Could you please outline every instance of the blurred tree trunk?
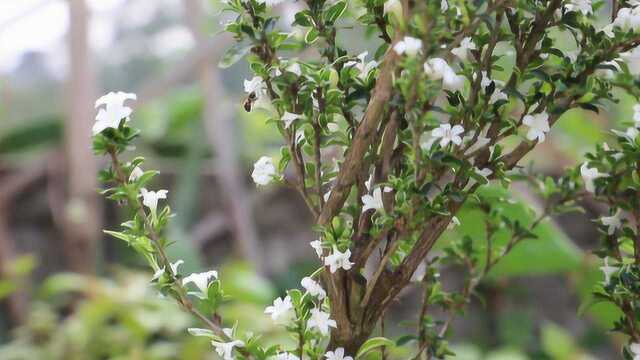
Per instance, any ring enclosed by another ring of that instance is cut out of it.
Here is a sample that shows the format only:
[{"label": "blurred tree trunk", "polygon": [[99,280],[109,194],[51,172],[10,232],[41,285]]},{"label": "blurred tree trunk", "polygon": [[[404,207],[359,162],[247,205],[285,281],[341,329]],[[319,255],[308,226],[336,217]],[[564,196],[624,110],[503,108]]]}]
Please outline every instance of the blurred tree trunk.
[{"label": "blurred tree trunk", "polygon": [[[201,63],[199,75],[204,101],[203,119],[209,141],[214,151],[215,157],[215,167],[218,173],[225,206],[227,210],[228,221],[231,225],[235,240],[235,245],[241,255],[253,264],[260,273],[264,270],[249,199],[239,168],[240,168],[234,149],[235,136],[231,113],[231,107],[225,96],[218,72],[217,62],[225,48],[219,48],[218,52]],[[199,0],[184,0],[186,12],[186,20],[195,38],[198,47],[206,47],[208,43],[204,27],[205,14]]]},{"label": "blurred tree trunk", "polygon": [[90,13],[84,0],[68,0],[70,17],[69,40],[70,61],[68,91],[68,113],[65,126],[65,158],[67,179],[65,193],[66,202],[63,207],[64,211],[64,251],[68,258],[69,267],[74,271],[91,274],[95,269],[96,243],[99,236],[100,218],[101,213],[97,195],[97,165],[91,149],[91,131],[94,114],[93,104],[95,99],[95,80],[91,63],[88,37]]}]

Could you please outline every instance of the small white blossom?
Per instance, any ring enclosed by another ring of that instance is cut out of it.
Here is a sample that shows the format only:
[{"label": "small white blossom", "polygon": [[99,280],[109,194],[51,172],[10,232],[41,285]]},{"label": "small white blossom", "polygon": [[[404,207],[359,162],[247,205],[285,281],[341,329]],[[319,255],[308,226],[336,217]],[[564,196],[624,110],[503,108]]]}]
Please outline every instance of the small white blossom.
[{"label": "small white blossom", "polygon": [[301,359],[297,356],[289,353],[284,352],[286,353],[281,353],[277,354],[274,360],[299,360]]},{"label": "small white blossom", "polygon": [[636,127],[640,127],[640,104],[637,104],[633,106],[634,116],[633,114],[633,119]]},{"label": "small white blossom", "polygon": [[348,248],[344,253],[339,251],[335,246],[333,249],[333,253],[327,256],[324,260],[324,265],[329,267],[329,271],[334,274],[338,269],[342,269],[346,271],[350,270],[353,264],[350,260],[351,252]]},{"label": "small white blossom", "polygon": [[292,302],[290,296],[287,295],[284,299],[280,298],[280,297],[275,299],[272,306],[268,306],[263,313],[271,315],[272,320],[277,321],[288,314],[293,308]]},{"label": "small white blossom", "polygon": [[275,6],[283,2],[285,0],[256,0],[257,2],[262,4],[266,4],[267,7],[270,7]]},{"label": "small white blossom", "polygon": [[378,64],[377,62],[373,60],[366,63],[366,57],[368,56],[368,52],[363,52],[357,56],[358,61],[349,61],[344,64],[345,67],[353,67],[358,70],[359,73],[358,78],[364,81],[368,75],[371,70],[375,69]]},{"label": "small white blossom", "polygon": [[433,80],[438,80],[442,79],[446,72],[453,71],[446,61],[441,58],[431,58],[425,62],[423,66],[425,74],[427,75],[427,77]]},{"label": "small white blossom", "polygon": [[400,0],[388,0],[384,2],[383,13],[385,15],[389,13],[398,18],[402,17],[403,11],[402,4]]},{"label": "small white blossom", "polygon": [[446,147],[450,143],[452,143],[459,146],[462,142],[462,137],[464,133],[464,128],[459,125],[452,126],[448,123],[445,124],[441,124],[437,129],[432,130],[431,136],[435,138],[440,138],[440,147]]},{"label": "small white blossom", "polygon": [[609,227],[607,231],[608,235],[611,235],[618,229],[622,226],[621,215],[621,211],[622,210],[618,209],[615,214],[611,216],[601,217],[601,222],[603,225]]},{"label": "small white blossom", "polygon": [[[372,195],[368,194],[363,195],[361,198],[363,204],[362,211],[363,212],[367,211],[371,209],[376,210],[380,210],[384,208],[382,196],[382,190],[379,188],[377,188],[372,191]],[[388,187],[384,187],[384,192],[390,192],[392,189]]]},{"label": "small white blossom", "polygon": [[101,107],[98,112],[95,119],[96,121],[92,129],[93,136],[100,133],[106,129],[109,128],[117,129],[122,120],[128,121],[129,117],[132,113],[132,109],[123,103],[127,100],[136,100],[137,96],[133,93],[117,92],[111,92],[96,100],[95,107],[97,108]]},{"label": "small white blossom", "polygon": [[218,355],[224,360],[234,360],[233,351],[234,347],[244,347],[244,342],[238,340],[234,340],[229,342],[222,342],[212,341],[211,343],[214,347]]},{"label": "small white blossom", "polygon": [[287,128],[296,120],[302,118],[302,116],[294,113],[289,112],[285,112],[281,118],[281,119],[284,123],[284,127]]},{"label": "small white blossom", "polygon": [[545,134],[550,131],[550,128],[548,119],[549,117],[547,111],[541,113],[535,114],[528,114],[524,116],[523,120],[523,124],[529,127],[526,137],[528,140],[532,140],[537,139],[539,143],[545,142]]},{"label": "small white blossom", "polygon": [[451,50],[452,55],[453,54],[457,57],[462,61],[467,61],[469,52],[470,50],[474,50],[476,49],[476,45],[470,37],[466,37],[461,41],[459,46]]},{"label": "small white blossom", "polygon": [[588,15],[593,13],[592,4],[591,0],[571,0],[570,2],[565,5],[564,6],[564,7],[567,11],[580,12],[585,15]]},{"label": "small white blossom", "polygon": [[129,177],[129,182],[135,182],[138,178],[144,174],[143,170],[139,167],[137,166],[132,169],[132,170]]},{"label": "small white blossom", "polygon": [[631,30],[635,32],[640,28],[640,6],[635,6],[630,8],[626,7],[620,8],[613,22],[601,30],[609,37],[614,37],[613,29],[617,28],[624,32]]},{"label": "small white blossom", "polygon": [[325,291],[320,284],[309,277],[304,277],[301,282],[301,284],[305,289],[311,296],[316,297],[320,300],[322,300],[326,297],[326,293]]},{"label": "small white blossom", "polygon": [[453,70],[445,73],[443,77],[443,89],[451,91],[461,91],[464,89],[465,77],[461,75],[456,74]]},{"label": "small white blossom", "polygon": [[[178,267],[184,263],[184,261],[183,260],[179,260],[173,263],[170,263],[170,267],[174,275],[178,274]],[[165,267],[162,267],[155,272],[152,278],[152,282],[160,278],[165,272]]]},{"label": "small white blossom", "polygon": [[608,257],[604,257],[604,265],[600,267],[600,269],[603,273],[605,277],[605,284],[609,283],[611,279],[611,276],[615,274],[619,269],[618,267],[610,266],[608,263]]},{"label": "small white blossom", "polygon": [[307,323],[307,328],[314,328],[318,329],[323,336],[328,335],[330,327],[337,328],[337,324],[335,320],[330,319],[330,314],[322,311],[322,310],[315,308],[311,310],[311,316]]},{"label": "small white blossom", "polygon": [[442,79],[443,83],[443,88],[451,91],[462,90],[464,86],[464,76],[458,75],[455,72],[443,58],[431,58],[425,62],[423,66],[425,74],[429,79],[436,80]]},{"label": "small white blossom", "polygon": [[317,239],[319,240],[315,240],[309,243],[310,245],[315,251],[318,257],[321,258],[323,254],[323,250],[321,240]]},{"label": "small white blossom", "polygon": [[635,76],[640,75],[640,47],[636,47],[631,50],[626,52],[620,53],[620,57],[625,61],[629,70],[630,74]]},{"label": "small white blossom", "polygon": [[149,208],[153,214],[156,212],[159,199],[167,199],[168,190],[149,191],[145,188],[140,188],[140,194],[143,199],[143,205]]},{"label": "small white blossom", "polygon": [[418,266],[412,275],[410,279],[410,281],[415,283],[422,282],[423,279],[426,274],[427,266],[426,262],[422,261]]},{"label": "small white blossom", "polygon": [[447,0],[441,0],[441,11],[444,12],[448,10],[449,9],[449,5]]},{"label": "small white blossom", "polygon": [[497,80],[492,79],[488,76],[486,70],[481,72],[482,77],[481,82],[481,87],[486,90],[486,89],[493,81],[495,88],[489,99],[489,104],[493,104],[500,100],[508,100],[508,95],[501,90],[504,88],[505,84],[503,81]]},{"label": "small white blossom", "polygon": [[402,40],[396,43],[393,48],[399,56],[405,54],[408,56],[413,56],[417,55],[420,50],[421,52],[422,46],[422,40],[408,36],[405,36]]},{"label": "small white blossom", "polygon": [[209,271],[200,273],[193,273],[186,277],[182,280],[182,284],[186,286],[187,284],[192,283],[196,286],[203,296],[207,294],[208,289],[211,279],[217,279],[218,275],[217,271],[213,270]]},{"label": "small white blossom", "polygon": [[249,80],[244,80],[244,91],[247,93],[256,93],[256,95],[260,94],[266,91],[266,85],[261,77],[257,76],[256,76]]},{"label": "small white blossom", "polygon": [[633,356],[632,360],[640,360],[640,344],[638,343],[632,343],[631,345],[630,343],[629,349],[633,355]]},{"label": "small white blossom", "polygon": [[587,163],[583,163],[580,168],[581,176],[585,184],[585,187],[588,192],[594,193],[595,189],[594,180],[599,178],[609,176],[606,174],[600,173],[597,168],[589,168]]},{"label": "small white blossom", "polygon": [[338,348],[337,348],[333,351],[329,351],[325,353],[325,356],[326,360],[352,360],[354,359],[350,356],[345,356],[344,353],[344,348],[340,347]]},{"label": "small white blossom", "polygon": [[293,62],[287,66],[286,71],[290,72],[298,76],[301,76],[302,74],[302,69],[300,65],[296,62]]},{"label": "small white blossom", "polygon": [[640,133],[640,132],[637,128],[633,127],[629,127],[624,132],[613,129],[611,131],[618,136],[623,137],[630,141],[630,142],[634,142],[636,138]]},{"label": "small white blossom", "polygon": [[460,225],[460,223],[459,219],[455,216],[453,216],[450,223],[447,225],[447,229],[450,230]]},{"label": "small white blossom", "polygon": [[254,169],[251,176],[254,181],[257,185],[265,185],[269,184],[276,174],[276,168],[271,157],[263,156],[254,164]]}]

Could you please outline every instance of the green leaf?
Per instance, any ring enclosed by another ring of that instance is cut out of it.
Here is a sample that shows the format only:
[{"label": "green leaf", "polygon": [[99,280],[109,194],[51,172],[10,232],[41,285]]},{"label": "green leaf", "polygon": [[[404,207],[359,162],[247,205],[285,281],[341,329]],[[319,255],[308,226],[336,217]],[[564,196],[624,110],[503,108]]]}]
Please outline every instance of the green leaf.
[{"label": "green leaf", "polygon": [[308,32],[306,33],[305,38],[305,42],[309,44],[311,44],[317,40],[320,34],[319,33],[316,28],[310,28]]},{"label": "green leaf", "polygon": [[241,43],[237,43],[229,49],[227,51],[219,63],[219,67],[223,69],[229,68],[241,59],[248,54],[252,47],[251,45],[245,45]]},{"label": "green leaf", "polygon": [[369,352],[376,348],[381,347],[392,347],[396,344],[393,341],[383,337],[375,337],[368,340],[361,346],[356,355],[356,359],[360,358]]},{"label": "green leaf", "polygon": [[326,23],[331,24],[333,24],[345,11],[347,7],[347,5],[346,1],[340,1],[335,4],[328,9],[325,14]]}]

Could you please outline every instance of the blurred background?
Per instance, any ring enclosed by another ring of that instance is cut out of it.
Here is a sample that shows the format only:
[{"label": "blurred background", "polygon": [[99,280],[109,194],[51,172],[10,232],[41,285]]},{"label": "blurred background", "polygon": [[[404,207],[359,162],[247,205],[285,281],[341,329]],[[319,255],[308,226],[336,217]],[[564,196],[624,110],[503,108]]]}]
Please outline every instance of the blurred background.
[{"label": "blurred background", "polygon": [[[171,258],[186,260],[182,273],[209,268],[218,268],[227,292],[237,299],[225,305],[224,318],[237,320],[243,329],[266,333],[265,341],[288,344],[292,341],[262,313],[265,306],[319,265],[308,243],[314,239],[311,217],[295,192],[274,186],[256,189],[249,177],[254,160],[264,154],[277,156],[281,140],[259,112],[246,113],[242,109],[242,81],[249,76],[244,61],[222,71],[217,65],[232,41],[219,30],[228,17],[214,1],[189,0],[0,0],[0,359],[216,359],[209,344],[186,335],[186,327],[195,325],[192,319],[156,295],[149,285],[150,274],[127,245],[101,233],[101,228],[116,229],[129,214],[98,195],[97,171],[108,163],[92,155],[90,133],[95,116],[94,101],[100,94],[119,90],[138,93],[132,121],[142,132],[135,153],[147,157],[146,168],[161,170],[157,188],[169,189],[169,202],[177,215],[170,226]],[[613,308],[597,304],[589,307],[591,286],[602,279],[598,261],[590,252],[598,247],[597,227],[590,221],[604,210],[586,202],[587,214],[566,215],[542,226],[538,239],[521,244],[496,270],[466,314],[457,319],[452,339],[460,359],[616,359],[623,339],[606,332],[618,315]],[[548,140],[530,158],[536,170],[553,176],[579,162],[585,151],[608,136],[604,131],[630,115],[631,100],[623,98],[623,102],[598,115],[577,109],[564,116]],[[386,336],[394,338],[414,330],[421,297],[419,289],[408,289],[386,317]],[[354,24],[337,40],[355,54],[376,47],[376,38],[363,44],[360,30]],[[462,214],[462,225],[447,238],[478,234],[483,225],[471,210]],[[540,203],[533,192],[525,186],[516,185],[511,194],[525,206]],[[443,270],[444,287],[452,291],[462,286],[458,269]],[[292,2],[275,9],[289,19],[300,4]],[[393,350],[391,358],[410,358],[412,344]]]}]

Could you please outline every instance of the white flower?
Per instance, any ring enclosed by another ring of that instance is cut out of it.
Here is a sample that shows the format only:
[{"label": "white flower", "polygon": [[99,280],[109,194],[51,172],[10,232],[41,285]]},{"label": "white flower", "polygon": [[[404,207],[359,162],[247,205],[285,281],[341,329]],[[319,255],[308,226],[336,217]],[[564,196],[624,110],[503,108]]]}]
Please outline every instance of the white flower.
[{"label": "white flower", "polygon": [[325,356],[326,360],[352,360],[354,359],[350,356],[344,356],[344,348],[341,347],[337,348],[333,351],[329,351],[325,353]]},{"label": "white flower", "polygon": [[502,81],[498,80],[494,80],[488,77],[486,70],[481,72],[482,77],[481,82],[481,87],[486,90],[487,87],[493,82],[495,85],[495,89],[491,96],[489,100],[489,104],[493,104],[499,100],[508,100],[508,95],[501,90],[506,84]]},{"label": "white flower", "polygon": [[330,273],[335,273],[339,269],[350,270],[354,263],[350,262],[350,258],[351,254],[350,250],[348,249],[343,253],[339,251],[335,246],[333,249],[333,253],[327,256],[324,260],[324,265],[329,267]]},{"label": "white flower", "polygon": [[212,341],[211,343],[215,348],[218,355],[224,360],[234,360],[233,351],[234,347],[243,347],[245,343],[239,340],[235,340],[228,342],[220,342]]},{"label": "white flower", "polygon": [[595,191],[594,180],[599,178],[609,176],[603,173],[599,173],[598,168],[589,168],[587,163],[583,163],[580,168],[581,176],[585,184],[585,187],[588,192],[594,193]]},{"label": "white flower", "polygon": [[633,114],[633,119],[636,127],[640,127],[640,104],[637,104],[633,106],[634,116]]},{"label": "white flower", "polygon": [[141,188],[140,193],[143,199],[143,205],[150,209],[152,213],[155,213],[156,211],[159,199],[167,199],[168,190],[149,191],[145,188]]},{"label": "white flower", "polygon": [[272,320],[277,321],[281,318],[289,313],[293,308],[292,302],[290,296],[287,295],[284,299],[280,298],[280,297],[275,299],[272,306],[268,306],[263,313],[271,315]]},{"label": "white flower", "polygon": [[366,57],[368,56],[368,52],[363,52],[357,56],[358,61],[349,61],[344,64],[345,67],[350,67],[352,66],[359,71],[358,79],[359,78],[364,81],[368,75],[371,70],[375,68],[379,64],[373,60],[366,63]]},{"label": "white flower", "polygon": [[580,12],[585,15],[588,15],[593,13],[592,4],[591,0],[572,0],[563,7],[568,11],[579,12]]},{"label": "white flower", "polygon": [[529,127],[526,137],[528,140],[532,140],[537,139],[539,143],[545,142],[545,134],[550,131],[548,119],[549,117],[547,111],[540,113],[531,115],[530,114],[525,115],[523,119],[523,124]]},{"label": "white flower", "polygon": [[601,222],[603,225],[609,227],[607,231],[608,235],[611,235],[618,229],[622,226],[621,217],[621,211],[622,210],[618,209],[615,214],[611,216],[601,217]]},{"label": "white flower", "polygon": [[144,174],[143,170],[139,167],[137,166],[132,169],[132,170],[129,177],[129,182],[135,182],[138,178]]},{"label": "white flower", "polygon": [[402,41],[396,43],[393,48],[399,56],[405,54],[408,56],[413,56],[417,55],[422,48],[422,40],[408,36],[405,36]]},{"label": "white flower", "polygon": [[132,112],[131,108],[124,106],[124,102],[130,99],[136,101],[137,97],[134,93],[116,92],[110,92],[96,100],[95,107],[97,108],[104,105],[104,108],[100,108],[95,118],[96,122],[92,129],[93,136],[109,128],[117,129],[122,120],[128,121],[129,117]]},{"label": "white flower", "polygon": [[640,131],[634,127],[628,127],[625,132],[619,131],[615,129],[610,130],[618,136],[623,137],[630,141],[631,142],[635,141],[635,139],[640,133]]},{"label": "white flower", "polygon": [[465,77],[461,75],[456,74],[453,70],[445,73],[443,77],[443,89],[451,91],[462,91],[464,87]]},{"label": "white flower", "polygon": [[286,71],[290,72],[298,76],[301,76],[302,74],[302,69],[300,65],[296,62],[293,62],[287,66]]},{"label": "white flower", "polygon": [[631,345],[630,343],[629,349],[633,355],[633,359],[631,360],[640,360],[640,344],[638,343],[632,343]]},{"label": "white flower", "polygon": [[315,251],[318,257],[321,258],[323,254],[323,250],[321,242],[322,241],[318,239],[309,243],[310,245]]},{"label": "white flower", "polygon": [[335,320],[330,319],[330,315],[327,313],[320,310],[320,309],[315,308],[311,310],[311,316],[307,323],[307,328],[317,328],[323,336],[328,335],[330,327],[337,328],[337,324]]},{"label": "white flower", "polygon": [[477,166],[475,169],[474,167],[474,172],[478,175],[482,177],[486,180],[489,181],[488,177],[494,172],[489,168],[478,169]]},{"label": "white flower", "polygon": [[294,113],[289,112],[285,112],[282,117],[281,119],[284,123],[284,127],[287,128],[296,120],[302,118],[302,116]]},{"label": "white flower", "polygon": [[464,76],[458,75],[455,72],[443,58],[431,58],[424,63],[423,68],[427,77],[433,80],[438,80],[442,79],[443,83],[443,88],[451,91],[462,90],[464,86]]},{"label": "white flower", "polygon": [[276,174],[276,168],[271,157],[263,156],[254,164],[254,169],[251,176],[254,181],[257,185],[266,185],[270,183],[273,178]]},{"label": "white flower", "polygon": [[621,8],[616,15],[616,17],[613,22],[601,30],[609,37],[614,37],[613,29],[618,28],[624,32],[631,30],[635,32],[640,28],[640,7],[636,6],[631,8],[627,7]]},{"label": "white flower", "polygon": [[441,11],[444,12],[448,10],[449,9],[449,5],[447,0],[441,0]]},{"label": "white flower", "polygon": [[283,2],[285,0],[256,0],[257,2],[262,4],[266,4],[267,7],[269,7],[277,5]]},{"label": "white flower", "polygon": [[422,261],[418,266],[412,275],[410,279],[411,282],[421,282],[426,274],[427,266],[426,262]]},{"label": "white flower", "polygon": [[314,281],[312,278],[308,277],[304,277],[301,282],[301,284],[305,289],[311,296],[316,297],[320,300],[322,300],[326,297],[326,293],[325,291],[318,282]]},{"label": "white flower", "polygon": [[[178,274],[178,267],[184,263],[184,261],[183,260],[179,260],[173,263],[170,263],[170,267],[172,271],[173,274],[176,275]],[[152,282],[160,278],[165,272],[165,267],[158,269],[154,274],[152,278]]]},{"label": "white flower", "polygon": [[451,219],[451,222],[447,225],[447,229],[450,230],[460,225],[460,223],[459,219],[455,216],[454,215]]},{"label": "white flower", "polygon": [[635,76],[640,75],[640,47],[636,47],[631,50],[626,52],[620,53],[620,57],[624,60],[628,67],[630,74]]},{"label": "white flower", "polygon": [[200,273],[193,273],[183,279],[182,281],[183,287],[190,283],[192,283],[196,286],[203,296],[207,295],[209,284],[211,279],[217,279],[218,275],[217,271],[214,270]]},{"label": "white flower", "polygon": [[[373,190],[372,195],[366,194],[361,197],[362,203],[363,203],[362,212],[368,211],[369,209],[380,210],[384,208],[382,196],[382,191],[379,187]],[[388,187],[384,187],[384,192],[390,192],[392,189]]]},{"label": "white flower", "polygon": [[284,352],[286,353],[281,353],[277,354],[274,360],[299,360],[301,359],[297,356],[289,353]]},{"label": "white flower", "polygon": [[618,267],[610,266],[608,263],[608,257],[604,257],[604,265],[600,267],[600,269],[603,273],[605,277],[605,284],[609,283],[611,279],[611,276],[616,273],[619,269]]},{"label": "white flower", "polygon": [[452,126],[448,123],[442,124],[431,132],[432,137],[436,138],[440,138],[440,147],[446,147],[449,143],[453,143],[456,145],[460,145],[462,142],[462,137],[464,132],[464,128],[459,125]]},{"label": "white flower", "polygon": [[431,58],[425,62],[423,66],[425,74],[427,75],[427,77],[433,80],[439,80],[443,78],[445,73],[449,71],[453,71],[445,60],[441,58]]},{"label": "white flower", "polygon": [[383,14],[391,13],[394,16],[400,19],[403,13],[402,5],[400,0],[387,0],[384,4],[383,10]]},{"label": "white flower", "polygon": [[244,91],[249,94],[254,93],[259,97],[263,94],[266,93],[266,85],[261,77],[257,76],[256,76],[249,80],[244,80]]},{"label": "white flower", "polygon": [[457,57],[462,61],[467,61],[469,52],[469,50],[474,50],[476,49],[476,45],[470,37],[466,37],[461,41],[459,46],[451,50],[451,53],[455,55]]}]

